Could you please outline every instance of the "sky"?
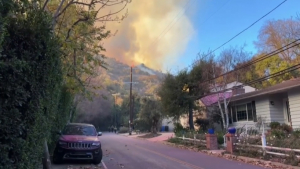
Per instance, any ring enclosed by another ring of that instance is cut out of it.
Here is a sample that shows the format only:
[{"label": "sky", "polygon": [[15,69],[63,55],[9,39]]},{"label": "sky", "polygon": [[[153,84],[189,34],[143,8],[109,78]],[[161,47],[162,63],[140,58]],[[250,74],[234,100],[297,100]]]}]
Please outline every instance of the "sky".
[{"label": "sky", "polygon": [[[107,51],[106,55],[109,57],[114,57],[127,64],[137,64],[144,63],[148,66],[158,70],[175,72],[188,66],[196,59],[197,53],[215,49],[224,43],[247,27],[281,3],[284,0],[187,0],[133,0],[128,6],[128,17],[123,21],[117,24],[108,24],[108,28],[119,29],[115,37],[109,39],[105,44]],[[260,30],[266,21],[273,20],[295,18],[300,12],[300,0],[287,0],[286,2],[246,31],[215,52],[216,56],[222,49],[239,46],[246,45],[245,51],[255,53],[256,49],[253,42],[256,41]]]}]

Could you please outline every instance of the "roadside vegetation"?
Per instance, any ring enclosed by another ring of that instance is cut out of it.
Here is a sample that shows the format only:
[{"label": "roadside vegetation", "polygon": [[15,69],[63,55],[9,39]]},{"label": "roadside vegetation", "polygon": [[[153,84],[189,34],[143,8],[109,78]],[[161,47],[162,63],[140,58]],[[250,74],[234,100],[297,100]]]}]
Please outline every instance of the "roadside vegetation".
[{"label": "roadside vegetation", "polygon": [[[275,153],[284,154],[280,155],[265,153],[261,147],[262,144],[261,139],[261,134],[249,130],[246,136],[241,133],[246,132],[241,130],[237,132],[238,138],[236,148],[233,155],[240,156],[248,157],[257,159],[281,163],[294,166],[298,166],[300,162],[299,158],[300,154],[298,151],[300,148],[299,140],[300,136],[299,130],[292,130],[290,126],[276,122],[272,122],[267,125],[271,128],[266,132],[266,140],[267,146],[276,148],[266,150]],[[192,131],[186,128],[183,128],[180,124],[176,124],[174,132],[175,133],[175,137],[169,139],[168,142],[180,147],[181,148],[189,149],[195,151],[207,150],[206,146],[206,142],[205,131]],[[218,145],[220,150],[224,150],[226,148],[223,146],[224,142],[224,133],[220,132],[216,132]],[[284,150],[276,149],[278,148],[283,148],[294,149],[295,151]],[[226,151],[222,154],[228,154]]]},{"label": "roadside vegetation", "polygon": [[[105,69],[105,58],[101,53],[104,49],[100,42],[104,39],[109,37],[110,31],[106,30],[104,25],[96,28],[95,23],[99,21],[121,20],[125,17],[113,18],[113,14],[109,14],[104,17],[98,14],[99,10],[95,7],[100,4],[103,5],[102,1],[92,1],[86,4],[77,5],[78,1],[71,0],[67,1],[45,0],[47,1],[7,0],[0,3],[0,107],[0,168],[7,169],[35,169],[41,166],[45,142],[48,145],[50,153],[53,151],[57,137],[56,132],[62,129],[65,124],[72,122],[75,116],[77,105],[81,98],[90,98],[94,95],[94,91],[98,86],[94,84],[90,84],[90,79],[96,76],[94,69],[99,67]],[[107,5],[114,6],[114,1],[109,1]],[[84,6],[90,6],[86,9]]]}]

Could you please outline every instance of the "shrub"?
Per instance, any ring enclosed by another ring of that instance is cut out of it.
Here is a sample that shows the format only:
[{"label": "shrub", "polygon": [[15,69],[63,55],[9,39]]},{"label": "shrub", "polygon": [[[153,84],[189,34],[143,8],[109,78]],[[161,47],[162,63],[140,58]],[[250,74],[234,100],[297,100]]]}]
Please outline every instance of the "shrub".
[{"label": "shrub", "polygon": [[177,137],[183,137],[181,136],[187,132],[187,128],[186,130],[180,123],[175,123],[174,126],[174,132]]},{"label": "shrub", "polygon": [[271,129],[279,129],[280,127],[280,123],[278,122],[271,122],[269,125]]},{"label": "shrub", "polygon": [[[31,4],[15,1],[7,1],[5,8],[0,8],[1,15],[0,16],[0,27],[1,31],[0,36],[0,110],[1,117],[0,122],[0,169],[10,168],[29,169],[36,168],[40,165],[43,153],[43,144],[46,139],[52,146],[56,137],[53,133],[64,125],[69,114],[70,110],[68,106],[72,97],[69,92],[62,87],[63,80],[63,75],[61,59],[60,43],[57,37],[51,32],[51,17],[48,13],[41,10],[32,9]],[[16,17],[10,17],[13,13]],[[26,11],[26,16],[22,14]]]},{"label": "shrub", "polygon": [[151,131],[151,127],[152,127],[151,121],[142,119],[137,119],[133,122],[135,122],[135,128],[136,130],[145,131]]},{"label": "shrub", "polygon": [[120,133],[125,133],[129,132],[129,128],[127,127],[120,127],[119,132]]},{"label": "shrub", "polygon": [[278,129],[273,129],[275,130],[271,130],[271,136],[281,139],[281,138],[285,138],[286,137],[286,133],[282,130]]},{"label": "shrub", "polygon": [[182,140],[178,138],[170,138],[168,141],[168,142],[175,143],[175,144],[182,143]]},{"label": "shrub", "polygon": [[[184,136],[187,138],[194,138],[194,136],[197,137],[197,135],[199,135],[201,135],[197,133],[199,132],[195,131],[186,131],[185,129],[184,134]],[[179,136],[182,137],[182,135]],[[201,136],[198,136],[199,138]]]},{"label": "shrub", "polygon": [[286,124],[282,124],[281,127],[282,130],[288,133],[291,133],[293,131],[292,127]]},{"label": "shrub", "polygon": [[195,123],[199,126],[201,127],[199,128],[203,131],[207,131],[210,124],[210,121],[207,119],[196,119]]},{"label": "shrub", "polygon": [[222,132],[218,132],[216,133],[217,137],[218,144],[224,144],[224,137],[222,136],[226,135]]},{"label": "shrub", "polygon": [[293,131],[292,134],[293,137],[298,138],[300,137],[300,130],[295,130],[297,131]]},{"label": "shrub", "polygon": [[174,130],[175,134],[176,132],[184,130],[184,127],[180,124],[182,123],[175,123],[174,126]]}]

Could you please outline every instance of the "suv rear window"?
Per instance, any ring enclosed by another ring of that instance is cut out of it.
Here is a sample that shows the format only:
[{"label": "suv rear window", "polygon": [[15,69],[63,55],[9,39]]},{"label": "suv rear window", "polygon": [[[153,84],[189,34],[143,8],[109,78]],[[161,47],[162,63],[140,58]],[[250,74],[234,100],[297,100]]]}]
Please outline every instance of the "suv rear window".
[{"label": "suv rear window", "polygon": [[92,136],[96,136],[97,134],[95,128],[92,126],[76,125],[67,125],[62,132],[63,135],[79,135]]}]

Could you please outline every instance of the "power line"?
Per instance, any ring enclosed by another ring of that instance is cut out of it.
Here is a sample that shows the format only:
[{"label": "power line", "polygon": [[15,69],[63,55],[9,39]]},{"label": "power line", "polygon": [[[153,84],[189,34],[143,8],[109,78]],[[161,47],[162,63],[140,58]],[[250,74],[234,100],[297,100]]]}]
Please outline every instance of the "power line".
[{"label": "power line", "polygon": [[[210,21],[211,16],[212,17],[222,9],[225,5],[231,1],[232,0],[230,0],[226,1],[223,5],[222,3],[222,6],[215,11],[214,12],[214,13],[207,18],[201,23],[199,24],[201,25],[205,24],[209,19]],[[195,32],[190,32],[186,37],[186,38],[182,40],[183,43],[186,39],[190,38],[188,37],[194,33]]]},{"label": "power line", "polygon": [[287,73],[289,73],[298,69],[300,69],[300,64],[297,64],[295,65],[285,69],[269,75],[267,75],[263,77],[253,80],[249,82],[247,82],[241,85],[232,87],[233,88],[229,88],[215,92],[214,92],[198,97],[198,99],[208,96],[224,92],[234,89],[237,87],[240,87],[248,85],[252,85],[256,83],[258,83],[264,81],[268,79],[277,77]]},{"label": "power line", "polygon": [[262,19],[268,15],[279,7],[288,0],[285,0],[282,2],[270,11],[257,20],[249,26],[243,30],[227,41],[218,47],[208,54],[206,55],[209,55],[214,52],[216,51],[231,41],[244,32],[254,25]]},{"label": "power line", "polygon": [[256,83],[259,82],[272,78],[285,74],[291,72],[300,68],[300,64],[297,64],[288,68],[277,72],[270,75],[264,76],[266,77],[259,78],[255,80],[245,83],[247,85],[251,85]]},{"label": "power line", "polygon": [[[250,62],[235,69],[222,74],[218,76],[208,80],[204,81],[203,83],[211,81],[221,77],[232,73],[249,66],[259,62],[276,55],[289,49],[297,46],[300,45],[300,43],[297,43],[296,42],[300,40],[300,39],[298,39],[280,48],[265,55],[260,58],[257,59]],[[295,42],[296,44],[294,44]],[[295,45],[292,45],[293,44]],[[293,46],[290,46],[291,45]]]}]

